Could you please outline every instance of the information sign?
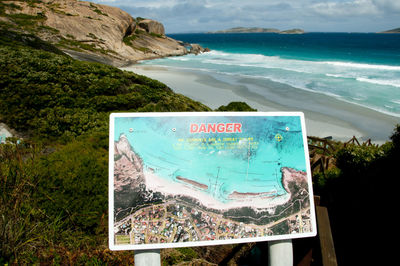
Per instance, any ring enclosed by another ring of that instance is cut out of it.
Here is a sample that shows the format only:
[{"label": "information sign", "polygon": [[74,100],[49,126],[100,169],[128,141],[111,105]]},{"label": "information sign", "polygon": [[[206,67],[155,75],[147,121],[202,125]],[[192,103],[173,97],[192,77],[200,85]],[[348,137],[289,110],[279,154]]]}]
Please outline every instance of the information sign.
[{"label": "information sign", "polygon": [[316,229],[310,167],[303,113],[286,113],[252,112],[246,113],[224,112],[211,112],[209,113],[114,113],[110,117],[109,202],[109,232],[110,250],[151,249],[264,241],[314,236]]}]

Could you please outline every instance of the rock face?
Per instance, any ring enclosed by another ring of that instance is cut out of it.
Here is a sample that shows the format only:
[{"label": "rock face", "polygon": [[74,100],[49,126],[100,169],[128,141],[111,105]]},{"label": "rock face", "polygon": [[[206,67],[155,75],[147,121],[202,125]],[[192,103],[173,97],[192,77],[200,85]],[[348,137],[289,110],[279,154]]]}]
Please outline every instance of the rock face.
[{"label": "rock face", "polygon": [[156,21],[148,19],[144,19],[146,20],[141,20],[138,24],[140,28],[144,29],[148,33],[152,33],[160,35],[165,35],[165,31],[164,26],[160,23]]},{"label": "rock face", "polygon": [[195,54],[196,54],[196,55],[200,53],[208,52],[211,50],[208,48],[204,48],[198,44],[190,44],[190,53]]},{"label": "rock face", "polygon": [[135,61],[168,56],[183,55],[189,53],[187,48],[179,42],[166,36],[164,26],[159,22],[148,19],[136,19],[126,12],[118,8],[88,2],[73,0],[44,0],[40,2],[5,1],[12,3],[14,8],[5,9],[5,16],[0,17],[2,21],[19,26],[15,16],[23,16],[27,19],[31,18],[32,22],[26,20],[25,24],[32,24],[28,27],[24,26],[23,31],[27,28],[34,29],[34,33],[43,39],[57,45],[61,49],[74,57],[83,58],[90,61],[98,61],[112,65],[119,66]]},{"label": "rock face", "polygon": [[143,168],[141,163],[141,159],[133,152],[131,147],[126,137],[125,136],[121,136],[119,141],[114,144],[114,150],[118,158],[115,158],[115,162],[114,185],[116,191],[120,191],[127,187],[134,189],[139,183],[143,181]]}]

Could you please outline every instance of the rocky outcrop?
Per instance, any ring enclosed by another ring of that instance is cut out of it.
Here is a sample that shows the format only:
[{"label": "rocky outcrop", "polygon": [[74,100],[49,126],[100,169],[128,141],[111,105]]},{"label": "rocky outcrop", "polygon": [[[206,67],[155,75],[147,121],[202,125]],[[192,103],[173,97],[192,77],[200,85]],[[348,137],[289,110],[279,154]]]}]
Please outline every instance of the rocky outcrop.
[{"label": "rocky outcrop", "polygon": [[[13,3],[12,8],[7,8],[1,20],[19,29],[28,30],[41,38],[54,44],[62,50],[76,58],[92,61],[97,61],[112,65],[119,66],[140,60],[169,56],[184,55],[189,53],[188,49],[181,43],[166,36],[164,26],[159,22],[148,19],[136,19],[126,12],[118,8],[89,2],[73,0],[45,0],[38,2],[24,2],[8,1]],[[21,18],[23,18],[24,26],[20,27]]]},{"label": "rocky outcrop", "polygon": [[151,33],[161,35],[165,35],[165,31],[164,26],[160,23],[156,21],[148,19],[144,19],[146,20],[141,20],[138,24],[139,27],[143,29],[148,33]]},{"label": "rocky outcrop", "polygon": [[122,135],[119,140],[119,141],[114,143],[114,153],[116,158],[114,158],[114,188],[116,191],[120,191],[127,187],[129,187],[133,189],[138,186],[139,183],[143,182],[143,167],[140,159],[132,150],[132,148],[126,136]]},{"label": "rocky outcrop", "polygon": [[198,55],[196,54],[198,54],[206,52],[208,52],[211,50],[208,48],[204,48],[198,44],[190,44],[190,53]]}]

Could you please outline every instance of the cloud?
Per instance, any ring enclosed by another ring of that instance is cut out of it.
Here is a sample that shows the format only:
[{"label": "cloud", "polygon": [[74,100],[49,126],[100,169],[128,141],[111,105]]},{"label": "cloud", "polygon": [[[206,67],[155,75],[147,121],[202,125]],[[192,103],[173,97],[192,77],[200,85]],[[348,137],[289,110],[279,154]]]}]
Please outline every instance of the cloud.
[{"label": "cloud", "polygon": [[384,12],[391,13],[399,13],[400,11],[400,1],[398,0],[372,0],[373,3]]},{"label": "cloud", "polygon": [[119,0],[94,0],[92,1],[119,7],[135,17],[142,17],[154,19],[163,23],[168,33],[174,32],[209,31],[231,28],[237,26],[275,28],[282,29],[297,28],[302,28],[308,31],[371,31],[398,27],[398,17],[400,13],[400,0],[267,0],[232,0],[228,1],[223,0]]},{"label": "cloud", "polygon": [[341,17],[358,16],[373,15],[377,15],[381,13],[372,0],[352,0],[354,1],[338,2],[325,2],[313,4],[311,8],[313,11],[320,15],[337,18]]}]

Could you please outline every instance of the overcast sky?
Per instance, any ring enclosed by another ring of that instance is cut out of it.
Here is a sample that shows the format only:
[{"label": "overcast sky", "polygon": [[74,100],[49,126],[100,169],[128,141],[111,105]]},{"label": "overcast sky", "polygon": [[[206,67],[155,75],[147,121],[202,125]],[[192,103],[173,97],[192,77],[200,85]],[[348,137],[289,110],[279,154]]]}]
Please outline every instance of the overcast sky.
[{"label": "overcast sky", "polygon": [[294,28],[301,28],[308,32],[376,32],[400,27],[400,0],[91,0],[94,2],[118,7],[129,13],[134,17],[150,18],[163,23],[167,33],[207,32],[241,26],[246,27],[253,27],[276,28],[282,30]]}]

